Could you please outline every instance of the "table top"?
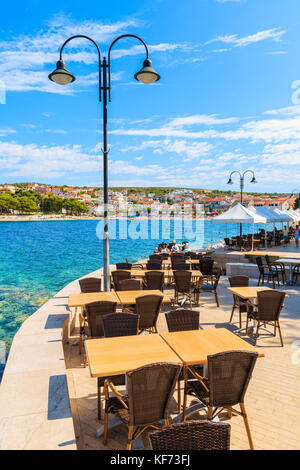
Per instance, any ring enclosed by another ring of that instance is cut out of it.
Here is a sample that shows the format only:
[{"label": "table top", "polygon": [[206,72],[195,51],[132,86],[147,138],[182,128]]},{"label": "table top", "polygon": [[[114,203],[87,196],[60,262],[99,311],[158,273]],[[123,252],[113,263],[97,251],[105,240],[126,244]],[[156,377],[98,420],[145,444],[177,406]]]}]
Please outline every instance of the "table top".
[{"label": "table top", "polygon": [[253,251],[243,252],[243,255],[259,256],[263,256],[268,255],[271,257],[282,258],[287,258],[300,259],[300,253],[292,252],[283,252],[277,251],[279,252],[271,251],[265,251],[262,250],[258,251]]},{"label": "table top", "polygon": [[184,365],[205,364],[207,363],[207,356],[230,350],[255,351],[259,352],[259,357],[264,357],[264,354],[257,350],[251,345],[228,330],[223,328],[208,328],[210,329],[177,332],[160,334],[161,336],[173,350],[182,360]]},{"label": "table top", "polygon": [[119,304],[120,302],[116,292],[112,291],[110,292],[102,292],[86,293],[70,294],[69,297],[68,305],[70,308],[73,307],[83,307],[87,304],[92,302],[101,301],[111,301],[116,302]]},{"label": "table top", "polygon": [[228,287],[227,289],[233,294],[244,299],[253,299],[257,298],[257,293],[262,291],[269,290],[275,290],[268,287],[262,286],[253,286],[245,287],[247,286],[243,287]]},{"label": "table top", "polygon": [[137,298],[142,296],[149,295],[158,295],[163,296],[163,303],[171,303],[171,299],[169,297],[159,290],[135,290],[137,291],[131,290],[133,291],[117,291],[117,295],[119,299],[119,303],[123,305],[135,304]]},{"label": "table top", "polygon": [[182,365],[181,360],[158,334],[152,334],[148,335],[126,336],[120,337],[106,338],[85,340],[85,345],[91,377],[99,377],[112,376],[120,374],[124,374],[129,371],[145,365],[160,362],[165,362],[176,363]]},{"label": "table top", "polygon": [[277,260],[276,261],[276,262],[280,262],[286,264],[300,264],[300,259],[290,258],[281,258]]}]

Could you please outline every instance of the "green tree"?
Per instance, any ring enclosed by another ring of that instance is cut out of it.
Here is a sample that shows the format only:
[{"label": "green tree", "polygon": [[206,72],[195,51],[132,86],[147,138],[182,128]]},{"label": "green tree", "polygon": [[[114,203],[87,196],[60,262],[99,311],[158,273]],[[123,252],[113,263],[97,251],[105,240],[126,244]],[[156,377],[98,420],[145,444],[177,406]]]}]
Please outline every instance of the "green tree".
[{"label": "green tree", "polygon": [[0,213],[9,213],[13,210],[16,209],[16,200],[10,193],[4,192],[2,193],[0,193]]},{"label": "green tree", "polygon": [[17,198],[16,199],[16,209],[21,213],[31,213],[38,212],[38,206],[34,198],[33,198],[26,196],[21,196]]}]

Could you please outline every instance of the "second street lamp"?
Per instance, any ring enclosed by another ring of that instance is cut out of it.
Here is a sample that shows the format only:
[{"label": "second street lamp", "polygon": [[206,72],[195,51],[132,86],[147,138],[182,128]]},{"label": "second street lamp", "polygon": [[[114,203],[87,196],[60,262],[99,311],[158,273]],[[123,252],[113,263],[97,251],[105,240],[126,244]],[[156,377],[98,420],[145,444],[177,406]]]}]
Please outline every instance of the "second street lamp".
[{"label": "second street lamp", "polygon": [[86,39],[92,42],[96,47],[98,54],[99,88],[99,102],[103,101],[103,191],[104,213],[103,253],[103,264],[104,290],[109,292],[110,288],[109,257],[109,241],[108,218],[108,156],[107,133],[107,100],[111,101],[111,62],[110,58],[112,48],[117,41],[123,38],[135,38],[143,44],[146,52],[146,58],[143,63],[142,69],[134,75],[136,80],[146,84],[150,84],[160,79],[159,75],[152,67],[152,63],[149,57],[149,52],[146,44],[139,36],[128,34],[117,37],[111,44],[108,51],[108,60],[104,57],[102,61],[99,45],[91,38],[84,35],[76,35],[69,38],[64,42],[60,50],[60,55],[59,60],[56,65],[56,69],[49,75],[49,79],[54,82],[61,85],[65,85],[74,81],[76,77],[67,70],[66,65],[62,58],[62,53],[64,48],[69,41],[80,38]]},{"label": "second street lamp", "polygon": [[[247,170],[243,173],[240,172],[240,171],[234,170],[236,171],[232,171],[229,177],[229,181],[226,183],[231,185],[234,184],[232,180],[232,176],[236,173],[239,175],[240,179],[240,203],[243,204],[243,193],[244,187],[245,175],[248,173],[252,174],[252,178],[250,182],[250,183],[254,184],[257,183],[254,172],[251,170]],[[242,224],[240,224],[240,236],[242,236]]]}]

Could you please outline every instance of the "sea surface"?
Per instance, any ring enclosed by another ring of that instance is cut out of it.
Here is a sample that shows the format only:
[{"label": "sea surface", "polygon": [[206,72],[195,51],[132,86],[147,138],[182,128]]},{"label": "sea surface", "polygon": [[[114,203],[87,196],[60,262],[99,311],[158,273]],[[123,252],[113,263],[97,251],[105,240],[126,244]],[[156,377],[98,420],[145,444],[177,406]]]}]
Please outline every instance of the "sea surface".
[{"label": "sea surface", "polygon": [[[5,344],[6,357],[14,335],[24,320],[58,291],[71,281],[103,266],[102,261],[102,243],[103,221],[94,220],[72,220],[64,221],[0,222],[0,379],[4,366],[3,353]],[[168,220],[152,221],[136,219],[132,220],[118,220],[110,222],[110,264],[123,261],[128,257],[131,263],[146,257],[163,241],[170,242],[175,238],[178,243],[189,239],[191,248],[198,249],[217,244],[226,234],[224,224],[213,224],[209,221],[189,221],[184,224],[180,221]],[[236,224],[228,226],[228,235],[238,235],[239,228]],[[244,226],[244,231],[251,234],[252,226]]]}]

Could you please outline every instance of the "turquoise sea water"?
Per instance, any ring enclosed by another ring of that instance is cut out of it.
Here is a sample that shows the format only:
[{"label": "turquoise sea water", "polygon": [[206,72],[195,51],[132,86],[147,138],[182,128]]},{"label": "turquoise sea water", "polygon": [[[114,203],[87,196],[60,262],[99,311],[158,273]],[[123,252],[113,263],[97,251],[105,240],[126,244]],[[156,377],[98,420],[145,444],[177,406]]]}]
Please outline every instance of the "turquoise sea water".
[{"label": "turquoise sea water", "polygon": [[[8,350],[14,335],[24,320],[30,315],[49,298],[71,281],[92,271],[102,267],[102,242],[97,235],[102,233],[102,222],[91,220],[75,220],[69,221],[4,222],[0,223],[0,341],[4,341]],[[168,242],[175,238],[179,244],[183,239],[191,240],[191,247],[202,248],[217,242],[225,236],[225,229],[223,224],[212,224],[208,221],[199,222],[191,221],[184,226],[174,220],[168,221],[152,221],[152,225],[146,221],[112,221],[110,225],[111,238],[110,245],[110,260],[112,264],[125,260],[126,255],[132,263],[145,257],[155,249],[159,242],[164,240]],[[238,226],[229,226],[229,234],[236,235],[238,231]],[[244,229],[251,232],[251,228],[246,226]],[[193,239],[196,232],[197,240]],[[126,238],[128,232],[131,238]]]}]

